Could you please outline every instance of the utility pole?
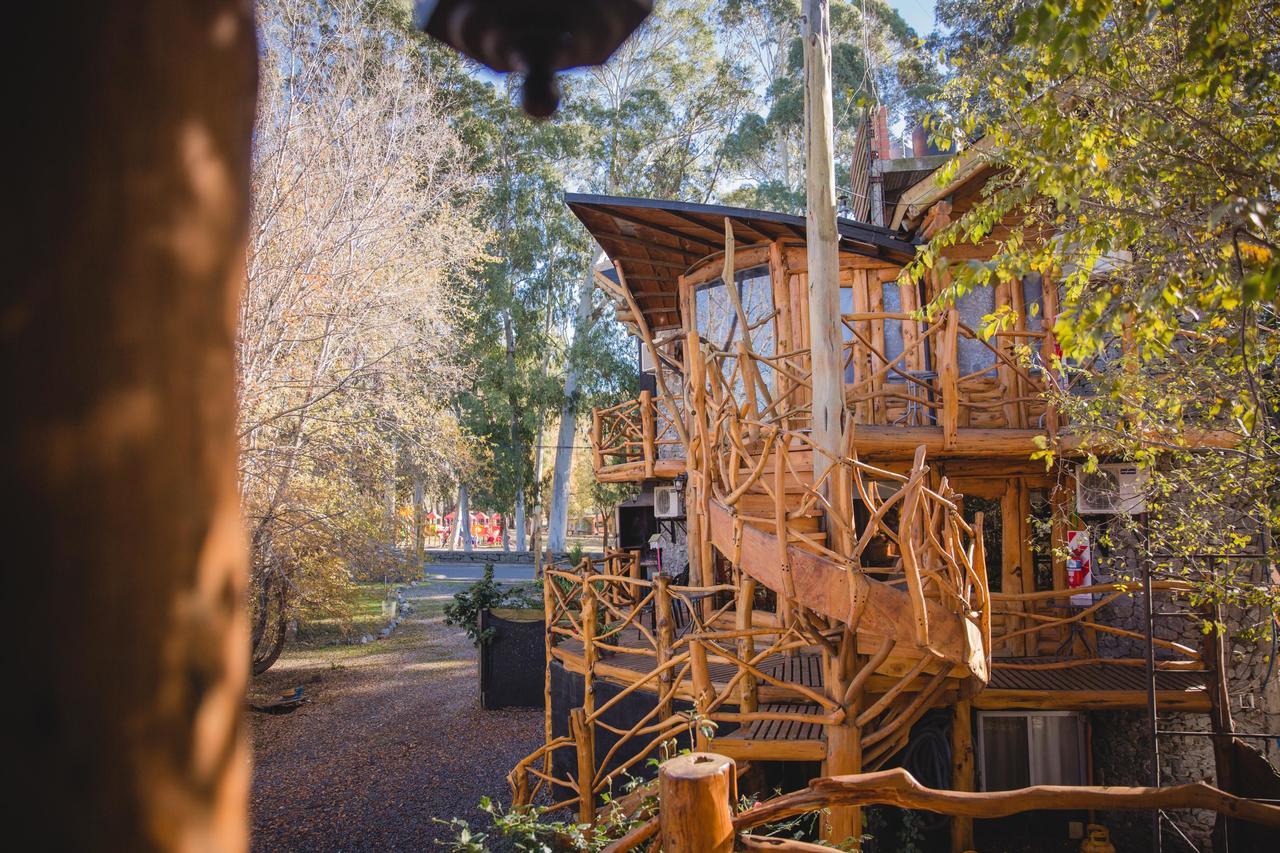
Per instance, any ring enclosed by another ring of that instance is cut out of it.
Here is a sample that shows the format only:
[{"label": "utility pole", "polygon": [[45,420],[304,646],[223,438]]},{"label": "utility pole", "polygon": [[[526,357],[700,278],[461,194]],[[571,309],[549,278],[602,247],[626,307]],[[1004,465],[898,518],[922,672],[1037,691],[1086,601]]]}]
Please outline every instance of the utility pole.
[{"label": "utility pole", "polygon": [[[806,222],[808,305],[811,357],[813,465],[814,484],[823,483],[822,492],[828,503],[827,513],[847,517],[848,501],[843,466],[836,463],[844,454],[845,407],[839,291],[838,238],[834,172],[834,147],[829,0],[803,0],[802,29],[805,84]],[[827,754],[823,770],[825,775],[856,773],[862,770],[859,727],[847,722],[826,728]],[[860,808],[839,806],[831,808],[823,827],[823,838],[837,843],[860,839],[862,826]],[[840,642],[841,661],[832,670],[851,673],[856,659],[856,640],[847,628]],[[844,704],[843,680],[827,676],[833,698]],[[826,527],[838,551],[840,547],[837,526],[828,517]],[[848,721],[857,716],[858,696],[844,710]]]}]

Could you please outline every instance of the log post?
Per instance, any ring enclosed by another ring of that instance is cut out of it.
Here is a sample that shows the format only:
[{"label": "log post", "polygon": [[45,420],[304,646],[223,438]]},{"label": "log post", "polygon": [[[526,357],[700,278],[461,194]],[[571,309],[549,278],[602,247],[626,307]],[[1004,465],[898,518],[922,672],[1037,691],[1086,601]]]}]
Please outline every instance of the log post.
[{"label": "log post", "polygon": [[[951,735],[952,757],[952,789],[958,791],[975,791],[975,760],[972,724],[972,702],[968,699],[962,699],[955,704]],[[953,816],[951,826],[951,853],[963,853],[972,849],[974,845],[972,817]]]},{"label": "log post", "polygon": [[[553,630],[556,620],[555,578],[544,573],[541,574],[543,585],[544,619],[544,743],[550,743],[554,738],[553,724],[552,681],[552,672],[553,650],[558,636]],[[543,757],[542,770],[544,774],[549,775],[552,755],[548,750]],[[537,556],[537,532],[535,528],[534,549]],[[515,800],[516,805],[527,803],[527,800]],[[521,773],[522,778],[527,774]]]},{"label": "log post", "polygon": [[[1022,479],[1015,478],[1010,480],[1001,504],[1002,528],[1002,569],[1001,592],[1006,595],[1015,596],[1028,591],[1025,587],[1026,566],[1022,563],[1023,551],[1022,534],[1025,527],[1025,519],[1029,512],[1029,494]],[[1014,656],[1026,656],[1036,634],[1027,634],[1012,639],[1005,645]],[[1005,617],[1005,632],[1013,632],[1021,629],[1025,623],[1022,618],[1009,613]],[[1022,600],[1009,600],[1007,604],[1008,611],[1020,611],[1025,609]]]},{"label": "log post", "polygon": [[[674,635],[671,600],[669,590],[670,578],[660,573],[655,580],[654,610],[657,645],[656,665],[661,668],[671,659]],[[673,680],[673,674],[669,668],[659,673],[660,694],[666,697]],[[667,698],[659,711],[659,720],[665,720],[671,717],[674,709],[671,700]]]},{"label": "log post", "polygon": [[643,587],[640,583],[641,579],[641,573],[640,550],[631,550],[630,555],[629,576],[635,582],[630,585],[630,593],[628,598],[632,607],[637,604],[643,596]]},{"label": "log post", "polygon": [[[836,220],[829,0],[803,0],[802,22],[805,98],[806,180],[806,239],[812,397],[812,436],[817,449],[813,454],[813,478],[817,484],[843,450],[845,422],[841,316],[839,298],[838,237]],[[841,512],[843,496],[831,481],[824,490],[834,512]],[[834,533],[835,525],[829,522],[827,528]]]},{"label": "log post", "polygon": [[[836,653],[828,656],[825,677],[828,695],[843,706],[844,718],[841,722],[824,726],[827,753],[823,763],[823,776],[830,776],[860,773],[863,765],[862,728],[856,722],[863,704],[861,689],[845,700],[845,694],[856,674],[867,661],[856,654],[856,633],[845,627]],[[862,815],[861,808],[854,806],[834,806],[826,814],[820,827],[821,838],[838,845],[851,839],[861,849]]]},{"label": "log post", "polygon": [[593,456],[594,467],[597,474],[604,466],[604,459],[602,449],[602,416],[599,409],[592,409],[591,441]]},{"label": "log post", "polygon": [[12,610],[11,683],[22,687],[4,756],[23,801],[9,824],[11,837],[37,838],[44,849],[247,850],[247,798],[251,770],[242,712],[248,671],[247,552],[239,505],[235,384],[237,303],[244,275],[257,60],[254,7],[242,0],[211,0],[201,3],[88,4],[58,21],[23,31],[37,53],[56,58],[10,89],[10,122],[38,132],[10,134],[14,150],[7,269],[0,304],[0,373],[6,393],[0,478],[13,501],[3,518],[5,557],[14,600],[33,603]]},{"label": "log post", "polygon": [[[824,726],[827,752],[822,771],[824,776],[855,774],[862,772],[861,728],[854,724],[858,705],[856,701],[846,712],[846,719],[840,724]],[[822,822],[821,833],[823,839],[838,844],[849,839],[856,841],[861,837],[862,829],[861,808],[854,806],[832,806]]]},{"label": "log post", "polygon": [[657,453],[656,444],[655,415],[652,394],[648,389],[640,392],[639,396],[642,430],[642,439],[645,479],[654,479]]},{"label": "log post", "polygon": [[[813,483],[821,483],[830,468],[835,467],[821,491],[828,504],[826,513],[848,521],[851,511],[847,469],[838,462],[845,453],[845,433],[848,417],[845,403],[843,331],[840,308],[839,260],[834,191],[834,181],[829,0],[804,0],[802,11],[803,52],[805,77],[807,210],[806,226],[809,339],[812,397]],[[833,549],[843,552],[849,545],[845,531],[828,517],[824,523]]]},{"label": "log post", "polygon": [[577,759],[577,782],[579,794],[579,822],[585,824],[595,824],[594,791],[593,793],[595,770],[594,741],[592,727],[586,720],[587,712],[583,708],[570,709],[570,731],[575,743]]},{"label": "log post", "polygon": [[948,309],[941,345],[937,354],[939,363],[939,380],[941,395],[943,450],[951,450],[955,448],[958,435],[959,415],[959,386],[958,335],[959,317],[958,310],[954,305]]},{"label": "log post", "polygon": [[[594,774],[594,724],[587,719],[595,712],[594,676],[597,654],[595,642],[596,626],[599,603],[594,584],[590,582],[593,567],[587,560],[582,579],[582,595],[581,626],[583,646],[583,705],[581,709],[581,734],[574,734],[578,747],[580,786],[584,768],[584,759],[589,761],[586,767],[588,781]],[[583,822],[594,822],[594,803],[589,781],[582,797]]]},{"label": "log post", "polygon": [[[748,631],[753,628],[753,608],[756,586],[755,580],[742,572],[737,593],[736,616],[736,628],[741,631]],[[741,679],[739,705],[742,712],[754,712],[758,709],[757,688],[757,677],[749,672]],[[737,655],[741,660],[750,661],[755,655],[754,636],[744,635],[737,639]]]},{"label": "log post", "polygon": [[665,761],[659,769],[659,830],[662,850],[666,853],[730,853],[734,850],[733,811],[732,798],[736,788],[735,765],[732,759],[714,754],[695,752]]},{"label": "log post", "polygon": [[714,689],[710,676],[705,644],[701,640],[689,639],[689,645],[695,709],[699,717],[696,724],[694,734],[695,750],[706,750],[708,739],[703,730],[702,718],[714,697]]},{"label": "log post", "polygon": [[[1058,285],[1051,276],[1046,274],[1042,279],[1042,299],[1043,305],[1041,329],[1045,333],[1041,343],[1041,360],[1047,375],[1057,380],[1057,373],[1055,366],[1058,350],[1056,337],[1053,331],[1058,311]],[[1056,403],[1051,399],[1047,404],[1045,416],[1045,430],[1051,440],[1056,437],[1060,427],[1060,417]]]},{"label": "log post", "polygon": [[697,333],[690,330],[686,338],[685,358],[688,368],[686,415],[689,421],[688,434],[693,437],[687,446],[686,461],[686,544],[689,563],[690,585],[700,586],[708,583],[709,568],[703,565],[701,514],[703,483],[701,479],[701,458],[708,453],[708,439],[705,421],[706,390],[705,366]]}]

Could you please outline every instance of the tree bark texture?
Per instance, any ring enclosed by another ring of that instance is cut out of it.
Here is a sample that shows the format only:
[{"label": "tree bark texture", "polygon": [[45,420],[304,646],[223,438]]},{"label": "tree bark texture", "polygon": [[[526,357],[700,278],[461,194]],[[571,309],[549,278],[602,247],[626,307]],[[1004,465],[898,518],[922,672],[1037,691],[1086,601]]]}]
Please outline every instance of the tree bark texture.
[{"label": "tree bark texture", "polygon": [[13,596],[25,606],[12,610],[11,632],[19,646],[10,676],[20,688],[6,764],[23,797],[10,836],[36,838],[45,849],[244,850],[250,765],[241,712],[249,663],[246,605],[247,556],[238,498],[234,347],[249,206],[249,169],[257,67],[253,7],[247,0],[90,4],[26,32],[47,58],[13,90],[20,167],[13,170],[15,217],[9,283],[0,296],[0,371],[9,406],[3,425],[2,479],[14,501],[3,518]]},{"label": "tree bark texture", "polygon": [[[552,493],[548,525],[547,548],[554,553],[565,552],[568,521],[568,509],[574,440],[576,436],[578,384],[578,367],[571,359],[566,369],[565,386],[565,401],[562,407],[553,472]],[[580,334],[585,334],[590,319],[592,298],[594,285],[593,272],[595,257],[593,253],[579,287],[575,329],[575,342]]]},{"label": "tree bark texture", "polygon": [[[817,447],[836,457],[842,452],[845,415],[838,268],[838,238],[835,197],[831,65],[831,42],[828,0],[804,0],[802,26],[805,85],[806,191],[806,232],[811,342],[813,437]],[[832,462],[826,455],[814,453],[814,478],[817,483]],[[834,498],[837,484],[827,483],[827,493]]]}]

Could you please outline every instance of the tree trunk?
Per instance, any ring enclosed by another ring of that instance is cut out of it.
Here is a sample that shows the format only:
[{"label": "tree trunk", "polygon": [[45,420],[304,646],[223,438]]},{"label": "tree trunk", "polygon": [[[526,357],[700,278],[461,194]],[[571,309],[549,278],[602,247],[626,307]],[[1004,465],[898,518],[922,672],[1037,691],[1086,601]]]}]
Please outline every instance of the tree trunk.
[{"label": "tree trunk", "polygon": [[462,549],[466,553],[471,553],[473,549],[473,538],[471,528],[468,493],[467,486],[464,484],[459,486],[459,499],[458,524],[460,532]]},{"label": "tree trunk", "polygon": [[[510,411],[509,426],[510,451],[513,462],[515,521],[518,538],[518,550],[523,551],[526,545],[523,527],[525,511],[523,469],[525,457],[519,442],[519,402],[516,389],[515,340],[510,308],[504,314],[504,331],[506,346],[506,363],[508,375],[508,402]],[[505,517],[502,535],[504,551],[509,551],[509,544]]]},{"label": "tree trunk", "polygon": [[244,850],[247,845],[246,807],[250,765],[241,712],[248,669],[246,538],[239,511],[234,360],[236,305],[244,270],[256,61],[253,7],[242,0],[200,3],[90,4],[56,22],[25,31],[50,61],[11,90],[12,126],[40,130],[18,134],[12,198],[22,213],[11,222],[9,272],[0,297],[0,377],[10,403],[0,429],[0,480],[15,499],[3,518],[12,600],[32,603],[11,612],[12,683],[21,687],[5,761],[23,796],[8,835],[36,839],[45,849]]},{"label": "tree trunk", "polygon": [[418,568],[422,567],[425,557],[425,485],[422,475],[417,474],[414,481],[413,512],[413,535],[415,560]]},{"label": "tree trunk", "polygon": [[[532,519],[526,523],[536,532],[540,527],[543,511],[542,501],[543,443],[545,432],[545,409],[541,406],[537,407],[537,425],[534,444],[533,482],[536,498],[533,508]],[[550,354],[550,347],[545,347],[541,368],[541,378],[545,382],[549,368]],[[549,303],[544,316],[544,338],[549,340],[552,312]],[[551,275],[554,276],[554,267],[555,257],[551,262]],[[535,541],[538,537],[535,532],[530,532]],[[519,528],[524,529],[523,523]],[[534,550],[538,549],[535,543]],[[523,509],[523,504],[518,508]]]},{"label": "tree trunk", "polygon": [[[547,548],[556,554],[566,550],[570,479],[577,420],[578,367],[571,358],[566,369],[564,401],[561,411],[561,420],[558,432],[548,527]],[[579,287],[574,336],[575,344],[585,334],[589,325],[594,284],[593,277],[595,255],[593,252]]]},{"label": "tree trunk", "polygon": [[454,508],[455,514],[455,521],[449,536],[448,546],[448,550],[459,550],[461,546],[462,516],[463,504],[462,496],[464,488],[459,485],[459,496]]},{"label": "tree trunk", "polygon": [[[844,404],[842,342],[839,301],[838,256],[834,179],[829,0],[804,0],[803,25],[805,80],[806,178],[807,202],[806,225],[812,387],[813,438],[817,447],[836,457],[843,447]],[[814,480],[819,482],[831,462],[824,454],[814,453]]]},{"label": "tree trunk", "polygon": [[[814,482],[819,482],[843,451],[845,410],[838,271],[838,238],[835,201],[829,0],[804,0],[802,15],[803,52],[805,76],[806,197],[806,229],[812,393],[812,420]],[[826,774],[860,772],[862,761],[858,727],[847,724],[827,727]],[[861,836],[861,813],[857,808],[833,807],[822,827],[824,840],[840,842]],[[833,471],[823,488],[833,513],[843,515],[849,499],[840,471]],[[847,630],[841,645],[842,658],[852,653],[852,634]],[[835,524],[826,524],[832,539],[839,537]],[[832,547],[842,550],[838,540]]]},{"label": "tree trunk", "polygon": [[385,474],[384,488],[385,492],[387,527],[389,542],[392,548],[398,546],[399,528],[397,513],[397,482],[396,459],[398,455],[398,443],[393,439],[391,444],[392,454],[392,462]]}]

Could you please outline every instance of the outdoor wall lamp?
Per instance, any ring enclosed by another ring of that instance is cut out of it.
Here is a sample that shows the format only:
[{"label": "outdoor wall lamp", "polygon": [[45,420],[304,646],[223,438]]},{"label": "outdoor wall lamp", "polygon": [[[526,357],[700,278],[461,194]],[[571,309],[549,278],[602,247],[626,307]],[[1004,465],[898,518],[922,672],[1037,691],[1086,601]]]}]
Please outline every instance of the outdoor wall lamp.
[{"label": "outdoor wall lamp", "polygon": [[561,99],[555,73],[571,68],[603,64],[652,11],[652,0],[415,0],[414,24],[436,39],[497,72],[523,73],[522,95],[524,111],[542,119],[554,113]]}]

